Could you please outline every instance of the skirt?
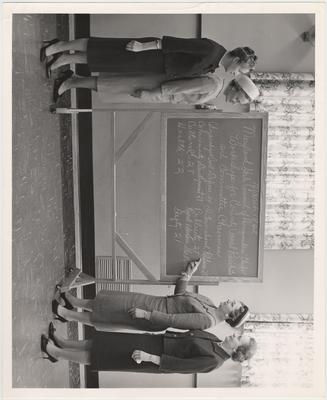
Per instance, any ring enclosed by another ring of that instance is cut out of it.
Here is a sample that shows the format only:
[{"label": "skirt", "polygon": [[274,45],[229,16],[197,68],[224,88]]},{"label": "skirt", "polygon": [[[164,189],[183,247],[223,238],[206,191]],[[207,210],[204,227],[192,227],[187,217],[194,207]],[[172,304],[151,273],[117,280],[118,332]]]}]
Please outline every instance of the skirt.
[{"label": "skirt", "polygon": [[133,319],[128,312],[133,306],[144,310],[151,311],[155,310],[167,313],[167,297],[147,295],[142,293],[117,291],[108,291],[104,290],[99,292],[98,292],[93,302],[93,310],[91,314],[91,321],[96,330],[105,331],[115,331],[123,328],[140,330],[145,331],[160,331],[165,329],[168,327],[156,325],[149,321],[144,319]]},{"label": "skirt", "polygon": [[92,342],[91,355],[91,369],[95,371],[118,371],[141,372],[159,373],[159,366],[149,362],[144,362],[137,364],[131,357],[134,350],[141,350],[151,354],[161,356],[163,353],[163,335],[147,334],[114,333],[104,332],[95,332]]},{"label": "skirt", "polygon": [[151,90],[160,87],[161,83],[166,80],[165,74],[150,74],[146,76],[138,75],[125,76],[117,75],[102,74],[98,77],[97,84],[97,92],[100,100],[104,103],[144,103],[145,101],[139,98],[134,97],[130,94],[134,93],[136,89]]},{"label": "skirt", "polygon": [[154,40],[157,38],[142,38],[138,39],[118,38],[102,38],[92,37],[88,39],[87,52],[87,60],[89,68],[91,72],[106,72],[122,74],[136,74],[145,75],[151,73],[164,73],[164,56],[162,50],[154,50],[138,52],[134,52],[126,50],[126,45],[132,40],[136,40],[141,42],[145,42]]}]

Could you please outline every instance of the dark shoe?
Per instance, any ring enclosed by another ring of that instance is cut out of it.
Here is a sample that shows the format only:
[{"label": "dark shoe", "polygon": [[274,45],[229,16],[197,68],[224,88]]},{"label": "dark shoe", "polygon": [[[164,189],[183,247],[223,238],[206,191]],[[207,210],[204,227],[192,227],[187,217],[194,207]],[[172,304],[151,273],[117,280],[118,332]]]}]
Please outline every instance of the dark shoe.
[{"label": "dark shoe", "polygon": [[55,104],[51,104],[49,107],[49,112],[52,114],[56,114],[57,112],[57,106]]},{"label": "dark shoe", "polygon": [[62,53],[58,53],[54,55],[50,60],[46,62],[45,66],[46,76],[48,78],[50,78],[52,73],[51,68],[52,64],[62,55]]},{"label": "dark shoe", "polygon": [[47,44],[43,46],[42,46],[40,50],[40,62],[44,62],[45,61],[47,56],[46,55],[46,49],[52,45],[53,44],[59,42],[59,39],[55,38],[57,39],[50,40],[46,40],[41,42]]},{"label": "dark shoe", "polygon": [[70,302],[68,301],[64,292],[63,291],[60,295],[60,296],[65,302],[65,306],[63,306],[69,310],[73,310],[74,308]]},{"label": "dark shoe", "polygon": [[57,347],[61,348],[61,347],[57,342],[54,336],[54,334],[56,330],[56,328],[54,326],[53,322],[50,322],[48,329],[48,335],[49,339],[51,339]]},{"label": "dark shoe", "polygon": [[68,322],[67,320],[59,315],[58,314],[58,306],[60,305],[57,300],[53,300],[52,303],[52,311],[54,315],[56,315],[55,319],[60,321],[63,322]]},{"label": "dark shoe", "polygon": [[58,93],[58,91],[63,82],[64,82],[68,79],[73,75],[73,71],[69,70],[62,72],[58,78],[56,80],[55,78],[53,89],[53,100],[55,104],[60,96]]},{"label": "dark shoe", "polygon": [[41,344],[40,342],[41,347],[41,351],[46,354],[47,354],[47,357],[43,357],[44,359],[48,359],[50,362],[54,363],[58,361],[58,360],[49,354],[46,348],[49,342],[49,340],[43,333],[41,336]]}]

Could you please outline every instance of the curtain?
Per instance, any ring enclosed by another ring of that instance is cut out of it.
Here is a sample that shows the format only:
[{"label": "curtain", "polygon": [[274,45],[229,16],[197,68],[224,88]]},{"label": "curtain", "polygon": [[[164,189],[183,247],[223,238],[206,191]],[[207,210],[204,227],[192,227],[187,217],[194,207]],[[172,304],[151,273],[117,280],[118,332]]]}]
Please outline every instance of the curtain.
[{"label": "curtain", "polygon": [[278,73],[263,73],[253,72],[250,76],[260,90],[260,97],[249,106],[251,111],[265,111],[269,113],[268,126],[268,149],[267,163],[265,249],[311,249],[314,245],[314,78],[312,74]]},{"label": "curtain", "polygon": [[305,388],[309,388],[313,386],[314,341],[313,320],[312,314],[256,314],[244,325],[244,333],[254,337],[258,344],[257,352],[251,360],[242,364],[242,371],[241,386],[248,387],[266,387],[285,388],[290,387]]}]

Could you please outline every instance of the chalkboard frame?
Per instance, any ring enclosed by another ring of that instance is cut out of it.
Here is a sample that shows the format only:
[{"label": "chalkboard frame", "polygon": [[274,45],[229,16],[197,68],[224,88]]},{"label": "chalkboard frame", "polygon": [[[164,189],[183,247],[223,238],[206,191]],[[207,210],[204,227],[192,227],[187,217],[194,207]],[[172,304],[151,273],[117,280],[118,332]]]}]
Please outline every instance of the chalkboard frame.
[{"label": "chalkboard frame", "polygon": [[194,275],[192,279],[202,284],[217,282],[231,281],[242,282],[262,282],[263,276],[264,231],[265,219],[265,206],[267,158],[268,113],[264,112],[246,112],[242,113],[220,112],[208,110],[207,111],[201,110],[197,111],[192,110],[181,112],[169,112],[161,113],[161,202],[160,219],[161,223],[160,244],[160,279],[167,281],[175,282],[179,275],[167,275],[166,270],[166,203],[167,183],[166,179],[167,163],[167,121],[171,118],[196,118],[207,119],[211,118],[220,119],[252,119],[261,120],[262,128],[261,137],[260,184],[259,215],[258,242],[257,269],[257,276],[252,277],[240,276],[208,276]]}]

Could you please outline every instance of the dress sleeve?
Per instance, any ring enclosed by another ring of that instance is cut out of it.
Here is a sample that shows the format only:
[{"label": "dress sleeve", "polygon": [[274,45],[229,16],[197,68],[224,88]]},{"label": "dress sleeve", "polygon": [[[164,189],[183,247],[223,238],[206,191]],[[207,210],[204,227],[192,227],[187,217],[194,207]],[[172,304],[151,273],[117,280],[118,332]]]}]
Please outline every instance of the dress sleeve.
[{"label": "dress sleeve", "polygon": [[160,361],[159,370],[160,372],[183,373],[203,373],[211,371],[219,366],[219,362],[214,355],[210,356],[201,356],[190,358],[181,358],[163,354],[162,353]]},{"label": "dress sleeve", "polygon": [[162,50],[164,54],[173,53],[178,53],[176,52],[198,55],[205,55],[212,51],[214,47],[215,42],[209,40],[205,38],[200,39],[192,38],[178,38],[170,36],[163,36],[162,41]]},{"label": "dress sleeve", "polygon": [[205,76],[195,78],[174,80],[165,82],[161,84],[161,90],[164,95],[187,94],[207,94],[213,91],[217,88],[217,82],[212,78]]},{"label": "dress sleeve", "polygon": [[175,294],[180,294],[185,292],[186,290],[188,285],[188,281],[184,280],[183,280],[180,278],[178,278],[176,282],[174,293]]},{"label": "dress sleeve", "polygon": [[171,96],[168,94],[164,94],[161,90],[160,88],[156,88],[152,90],[142,90],[141,93],[140,99],[146,102],[157,102],[162,103],[167,102],[171,102]]},{"label": "dress sleeve", "polygon": [[203,330],[209,328],[215,324],[214,318],[207,314],[201,313],[189,313],[169,314],[157,311],[152,311],[150,317],[150,322],[151,322],[173,328],[182,329],[199,329]]}]

